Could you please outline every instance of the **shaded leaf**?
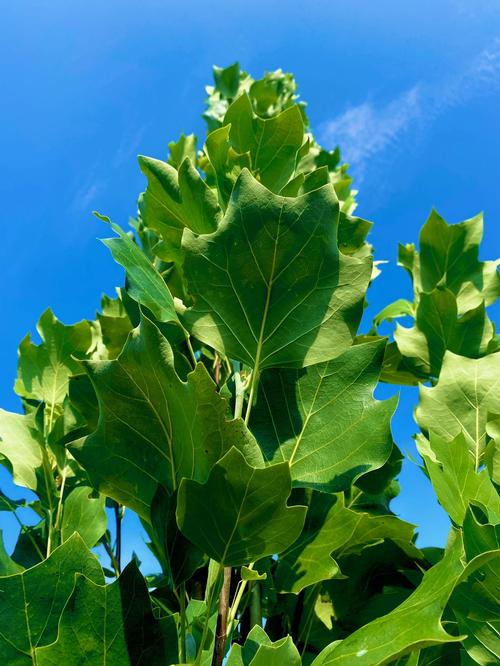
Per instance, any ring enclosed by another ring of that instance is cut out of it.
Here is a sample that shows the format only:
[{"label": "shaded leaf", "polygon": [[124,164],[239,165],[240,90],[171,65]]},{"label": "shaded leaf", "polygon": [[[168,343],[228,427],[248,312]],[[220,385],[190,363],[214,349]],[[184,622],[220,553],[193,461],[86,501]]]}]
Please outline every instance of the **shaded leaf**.
[{"label": "shaded leaf", "polygon": [[233,448],[213,467],[207,480],[204,484],[184,478],[179,488],[177,510],[177,520],[179,527],[186,537],[212,558],[226,566],[240,566],[269,555],[281,552],[297,538],[303,526],[306,508],[301,506],[288,507],[286,501],[290,494],[291,486],[288,464],[284,463],[261,469],[249,466],[239,451]]},{"label": "shaded leaf", "polygon": [[108,664],[142,666],[159,666],[178,662],[176,626],[171,617],[159,621],[154,618],[146,585],[137,565],[132,561],[117,580],[109,586],[102,586],[81,575],[77,577],[75,588],[65,608],[60,621],[57,641],[50,645],[36,649],[36,663],[40,666],[80,665],[84,663],[90,666],[104,666]]},{"label": "shaded leaf", "polygon": [[0,578],[0,618],[2,629],[0,633],[0,661],[11,666],[19,666],[36,663],[35,651],[37,647],[51,643],[55,640],[60,615],[74,587],[76,573],[81,573],[91,580],[98,583],[103,582],[103,574],[95,556],[90,553],[79,536],[75,535],[51,553],[48,559],[34,567],[20,573]]},{"label": "shaded leaf", "polygon": [[90,548],[94,547],[106,530],[107,524],[107,519],[105,511],[105,497],[102,495],[93,496],[94,492],[92,488],[85,486],[80,486],[73,489],[65,499],[64,504],[61,528],[61,540],[65,542],[74,532],[78,532],[86,545]]},{"label": "shaded leaf", "polygon": [[464,522],[464,542],[467,559],[471,560],[485,552],[496,550],[499,554],[493,559],[487,562],[456,588],[450,602],[457,619],[460,631],[468,636],[462,643],[474,662],[484,665],[500,663],[500,643],[499,639],[500,623],[500,608],[499,601],[500,579],[500,513],[489,520],[473,506],[467,512]]},{"label": "shaded leaf", "polygon": [[280,557],[275,575],[276,586],[279,591],[298,593],[307,586],[336,577],[342,577],[336,558],[359,552],[365,547],[389,539],[412,557],[417,558],[421,557],[419,550],[412,543],[414,526],[394,516],[375,516],[345,508],[342,495],[332,496],[313,492],[304,528],[299,538]]},{"label": "shaded leaf", "polygon": [[255,441],[240,419],[227,421],[227,402],[217,394],[215,385],[201,363],[190,373],[186,382],[181,381],[175,370],[173,351],[168,341],[151,321],[143,317],[140,326],[131,333],[121,355],[115,360],[86,362],[85,367],[92,381],[99,400],[100,414],[97,430],[87,437],[69,445],[71,452],[88,473],[93,485],[106,495],[133,509],[145,520],[149,520],[151,502],[160,483],[170,492],[174,492],[183,477],[205,480],[212,465],[233,445],[241,448],[249,460],[258,464],[261,459],[261,454]]},{"label": "shaded leaf", "polygon": [[314,660],[313,666],[329,666],[335,664],[350,666],[354,658],[360,666],[377,666],[391,661],[416,648],[459,640],[445,631],[440,621],[441,616],[451,593],[463,569],[460,559],[462,548],[461,540],[457,539],[442,561],[431,568],[425,575],[420,585],[409,598],[390,613],[373,621],[359,629],[343,640],[328,647]]},{"label": "shaded leaf", "polygon": [[152,538],[154,549],[165,573],[169,575],[172,585],[176,588],[183,582],[189,579],[202,564],[204,559],[203,552],[186,539],[178,528],[175,515],[176,509],[176,496],[168,493],[164,487],[159,486],[152,502],[149,524],[145,523],[145,528]]}]

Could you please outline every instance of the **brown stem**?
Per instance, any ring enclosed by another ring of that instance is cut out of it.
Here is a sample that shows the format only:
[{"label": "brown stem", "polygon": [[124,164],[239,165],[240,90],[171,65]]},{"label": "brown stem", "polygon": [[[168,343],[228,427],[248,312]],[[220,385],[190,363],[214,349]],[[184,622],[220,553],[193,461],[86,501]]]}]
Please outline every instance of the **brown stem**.
[{"label": "brown stem", "polygon": [[231,580],[231,567],[224,567],[224,579],[222,588],[220,594],[216,631],[215,644],[212,662],[212,666],[221,666],[223,662],[226,642],[227,622]]}]

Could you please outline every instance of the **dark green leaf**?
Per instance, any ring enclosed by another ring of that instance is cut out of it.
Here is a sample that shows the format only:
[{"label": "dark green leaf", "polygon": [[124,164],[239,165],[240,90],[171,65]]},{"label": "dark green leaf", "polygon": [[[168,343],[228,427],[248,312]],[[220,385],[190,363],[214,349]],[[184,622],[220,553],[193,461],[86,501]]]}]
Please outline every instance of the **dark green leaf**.
[{"label": "dark green leaf", "polygon": [[414,526],[400,520],[394,516],[374,516],[349,509],[344,506],[342,495],[330,496],[320,493],[313,493],[303,532],[294,544],[281,555],[275,575],[278,591],[298,593],[307,586],[342,575],[335,558],[358,552],[364,548],[389,539],[412,557],[422,557],[412,541]]},{"label": "dark green leaf", "polygon": [[288,507],[286,501],[290,494],[291,484],[288,463],[283,463],[262,469],[251,467],[237,449],[233,448],[213,467],[207,480],[204,484],[184,478],[179,488],[177,511],[177,522],[184,535],[211,557],[225,566],[240,566],[269,555],[281,552],[297,538],[303,527],[306,508],[301,506]]},{"label": "dark green leaf", "polygon": [[172,618],[155,621],[145,581],[133,561],[115,582],[107,586],[98,585],[82,575],[78,576],[74,591],[61,617],[57,641],[50,645],[36,649],[36,665],[41,666],[76,666],[82,664],[90,666],[163,666],[178,661],[176,628]]},{"label": "dark green leaf", "polygon": [[88,361],[85,366],[99,398],[100,416],[97,430],[85,439],[72,443],[69,447],[75,457],[86,470],[94,486],[105,494],[135,510],[142,518],[149,520],[151,502],[159,484],[163,485],[172,493],[183,477],[205,480],[212,465],[232,446],[239,446],[251,462],[258,463],[261,457],[257,444],[240,419],[228,421],[226,401],[217,394],[215,385],[202,364],[198,364],[185,383],[175,371],[173,351],[168,341],[151,321],[144,316],[140,326],[132,332],[120,356],[112,361]]},{"label": "dark green leaf", "polygon": [[20,573],[0,578],[0,623],[2,627],[0,634],[0,662],[10,666],[19,666],[36,663],[35,651],[37,647],[51,643],[55,640],[60,615],[74,587],[76,573],[81,573],[91,580],[98,583],[103,582],[103,574],[95,556],[90,553],[79,536],[75,535],[52,553],[48,559],[32,568]]}]

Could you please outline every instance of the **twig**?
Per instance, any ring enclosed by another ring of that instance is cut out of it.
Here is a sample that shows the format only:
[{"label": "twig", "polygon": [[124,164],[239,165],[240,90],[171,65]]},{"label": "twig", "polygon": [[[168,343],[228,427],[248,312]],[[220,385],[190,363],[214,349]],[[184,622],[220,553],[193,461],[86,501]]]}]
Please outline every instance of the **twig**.
[{"label": "twig", "polygon": [[224,567],[224,579],[223,584],[219,598],[219,602],[214,651],[212,661],[212,666],[221,666],[224,658],[226,641],[229,600],[231,580],[232,567]]}]

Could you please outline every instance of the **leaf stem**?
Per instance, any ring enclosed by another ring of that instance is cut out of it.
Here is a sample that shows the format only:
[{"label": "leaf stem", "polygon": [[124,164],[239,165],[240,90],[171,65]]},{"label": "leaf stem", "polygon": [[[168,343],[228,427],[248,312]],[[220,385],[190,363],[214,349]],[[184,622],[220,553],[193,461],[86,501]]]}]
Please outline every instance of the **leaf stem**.
[{"label": "leaf stem", "polygon": [[186,593],[185,582],[182,582],[180,586],[179,605],[180,603],[180,660],[182,664],[186,663],[186,597]]},{"label": "leaf stem", "polygon": [[208,633],[212,605],[214,600],[214,596],[217,589],[219,581],[224,571],[224,566],[220,564],[213,584],[210,589],[206,604],[206,610],[207,616],[204,624],[202,636],[198,653],[195,662],[195,666],[200,666],[202,658],[203,650]]},{"label": "leaf stem", "polygon": [[[241,580],[238,586],[238,588],[228,615],[227,632],[227,637],[231,634],[241,600],[243,596],[245,590],[249,580]],[[254,561],[248,565],[248,569],[252,570],[255,564]]]},{"label": "leaf stem", "polygon": [[256,625],[261,626],[262,624],[262,618],[261,595],[261,587],[258,581],[256,581],[253,586],[250,593],[250,628],[252,628]]},{"label": "leaf stem", "polygon": [[42,453],[42,465],[44,478],[45,488],[47,496],[48,507],[47,512],[48,517],[47,544],[46,557],[50,557],[52,546],[53,518],[52,514],[54,509],[52,501],[52,489],[49,480],[52,476],[52,472],[45,447],[41,447]]},{"label": "leaf stem", "polygon": [[115,577],[118,578],[120,574],[116,558],[110,543],[110,536],[108,531],[107,530],[102,542],[102,543],[110,559],[113,568],[115,573]]},{"label": "leaf stem", "polygon": [[60,486],[58,503],[57,507],[56,516],[53,528],[54,534],[60,533],[61,527],[62,516],[63,498],[66,480],[67,474],[67,468],[65,464],[62,474],[61,486]]},{"label": "leaf stem", "polygon": [[249,421],[254,399],[255,393],[257,389],[258,383],[258,374],[255,368],[252,373],[249,396],[245,416],[244,423],[248,426]]},{"label": "leaf stem", "polygon": [[197,364],[197,360],[190,340],[190,336],[189,332],[185,329],[183,327],[183,331],[185,336],[186,345],[188,349],[193,366],[195,368]]},{"label": "leaf stem", "polygon": [[28,537],[40,558],[41,561],[45,558],[43,554],[28,528],[20,519],[16,512],[17,508],[11,503],[7,497],[3,496],[2,500],[10,510],[20,527],[20,533],[25,533]]}]

